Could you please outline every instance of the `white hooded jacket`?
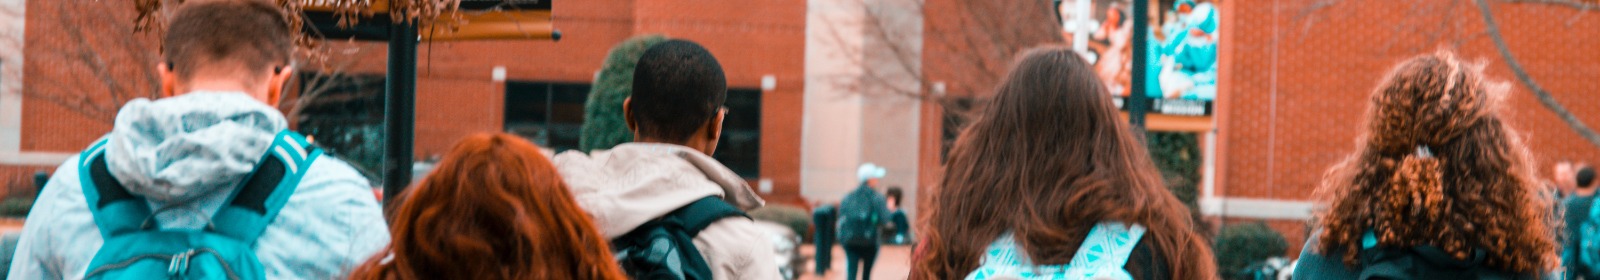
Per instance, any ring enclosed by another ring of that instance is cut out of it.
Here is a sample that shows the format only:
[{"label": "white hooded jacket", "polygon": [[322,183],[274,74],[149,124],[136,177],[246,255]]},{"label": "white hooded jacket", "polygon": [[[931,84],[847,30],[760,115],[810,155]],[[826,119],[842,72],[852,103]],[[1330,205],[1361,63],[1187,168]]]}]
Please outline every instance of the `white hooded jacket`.
[{"label": "white hooded jacket", "polygon": [[[106,145],[106,158],[112,175],[131,192],[146,199],[151,210],[173,206],[182,211],[161,211],[154,216],[163,229],[201,229],[251,171],[269,146],[277,132],[287,128],[287,122],[279,111],[242,93],[217,93],[197,92],[153,101],[142,99],[132,100],[119,111]],[[346,163],[327,155],[315,159],[284,207],[255,242],[254,249],[269,279],[340,279],[388,243],[389,234],[379,206],[366,180]],[[40,194],[24,226],[8,279],[81,279],[103,241],[79,182],[78,157],[73,157],[59,167]]]},{"label": "white hooded jacket", "polygon": [[[748,211],[764,204],[743,179],[712,158],[698,151],[678,145],[650,143],[625,143],[608,150],[594,151],[590,154],[572,151],[553,156],[553,162],[567,183],[579,205],[589,213],[608,240],[619,237],[645,223],[707,196],[717,196],[743,211]],[[749,219],[735,217],[723,219],[713,223],[693,238],[693,242],[712,270],[714,279],[781,279],[775,260],[776,256],[769,235]]]}]

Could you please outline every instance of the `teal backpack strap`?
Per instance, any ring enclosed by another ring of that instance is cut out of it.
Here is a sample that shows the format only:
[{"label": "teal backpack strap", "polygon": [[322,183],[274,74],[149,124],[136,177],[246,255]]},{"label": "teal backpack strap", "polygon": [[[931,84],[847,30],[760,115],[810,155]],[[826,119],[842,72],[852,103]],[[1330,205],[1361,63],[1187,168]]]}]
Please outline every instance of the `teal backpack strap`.
[{"label": "teal backpack strap", "polygon": [[1093,227],[1082,243],[1071,261],[1070,266],[1083,275],[1075,275],[1074,279],[1088,279],[1098,277],[1108,277],[1116,279],[1129,279],[1127,272],[1123,269],[1137,244],[1147,230],[1143,227],[1136,224],[1129,225],[1118,222],[1102,222]]},{"label": "teal backpack strap", "polygon": [[114,236],[138,231],[145,227],[144,223],[151,214],[150,208],[141,197],[131,193],[111,175],[104,156],[108,139],[101,139],[80,154],[78,165],[79,180],[90,211],[103,239],[108,239]]},{"label": "teal backpack strap", "polygon": [[321,150],[314,147],[301,135],[291,131],[285,130],[277,134],[274,141],[257,165],[255,170],[230,197],[229,201],[213,217],[211,230],[252,245],[279,212],[294,192],[312,162],[322,154]]}]

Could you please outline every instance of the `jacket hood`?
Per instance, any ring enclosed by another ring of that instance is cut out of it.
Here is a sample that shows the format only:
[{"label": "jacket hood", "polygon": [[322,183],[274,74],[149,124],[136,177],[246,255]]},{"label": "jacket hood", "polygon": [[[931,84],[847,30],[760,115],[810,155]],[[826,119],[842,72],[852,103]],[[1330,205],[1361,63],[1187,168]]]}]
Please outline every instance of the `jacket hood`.
[{"label": "jacket hood", "polygon": [[253,170],[278,132],[287,128],[287,122],[280,112],[242,92],[194,92],[160,100],[136,99],[131,101],[118,112],[106,149],[106,158],[112,175],[131,192],[157,203],[183,203],[224,188],[231,188]]},{"label": "jacket hood", "polygon": [[580,206],[590,214],[608,240],[616,238],[645,223],[704,197],[714,195],[742,210],[747,211],[764,205],[764,201],[752,191],[745,180],[711,157],[692,149],[677,145],[650,143],[626,143],[609,150],[598,150],[586,155],[576,151],[570,151],[557,155],[552,159]]}]

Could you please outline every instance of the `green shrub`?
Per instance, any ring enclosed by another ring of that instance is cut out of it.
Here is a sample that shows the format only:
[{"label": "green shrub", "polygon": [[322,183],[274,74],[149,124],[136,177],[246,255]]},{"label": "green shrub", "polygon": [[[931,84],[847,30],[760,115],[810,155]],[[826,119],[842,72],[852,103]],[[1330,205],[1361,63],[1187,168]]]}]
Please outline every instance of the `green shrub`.
[{"label": "green shrub", "polygon": [[769,205],[749,211],[749,216],[754,219],[774,222],[785,225],[794,230],[796,234],[804,238],[810,234],[809,229],[811,225],[811,216],[809,212],[801,208],[787,205],[769,204]]},{"label": "green shrub", "polygon": [[34,202],[31,197],[10,197],[0,202],[0,216],[7,217],[17,217],[19,218],[27,216]]},{"label": "green shrub", "polygon": [[581,128],[579,140],[580,150],[584,152],[600,149],[608,149],[622,143],[632,142],[633,137],[631,130],[627,127],[622,109],[623,101],[630,96],[634,70],[641,55],[650,47],[668,40],[662,35],[643,35],[626,40],[616,45],[608,55],[585,103],[585,118]]},{"label": "green shrub", "polygon": [[1215,247],[1218,267],[1219,271],[1228,279],[1238,279],[1243,269],[1250,265],[1267,259],[1271,257],[1283,256],[1288,248],[1287,242],[1283,236],[1269,227],[1263,222],[1235,224],[1223,228],[1216,241]]},{"label": "green shrub", "polygon": [[1202,159],[1202,151],[1196,134],[1185,132],[1150,132],[1146,134],[1149,151],[1153,162],[1161,172],[1164,181],[1172,193],[1192,209],[1197,209],[1198,187],[1200,180],[1200,172],[1203,164]]}]

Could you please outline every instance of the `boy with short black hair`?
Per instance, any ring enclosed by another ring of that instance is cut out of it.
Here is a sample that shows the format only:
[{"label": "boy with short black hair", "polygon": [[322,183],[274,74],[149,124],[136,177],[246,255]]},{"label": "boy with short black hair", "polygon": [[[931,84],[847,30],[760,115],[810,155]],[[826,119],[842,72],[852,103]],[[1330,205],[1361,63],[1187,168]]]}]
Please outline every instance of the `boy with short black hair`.
[{"label": "boy with short black hair", "polygon": [[[292,33],[283,11],[274,5],[260,0],[190,1],[177,9],[162,40],[164,61],[158,65],[162,99],[133,99],[118,112],[112,131],[93,147],[61,164],[40,195],[23,230],[9,279],[76,279],[99,273],[144,275],[139,277],[195,276],[192,272],[222,262],[221,269],[245,279],[339,279],[388,243],[389,233],[367,181],[348,164],[330,156],[323,156],[300,135],[288,130],[287,120],[275,107],[292,72]],[[102,256],[138,254],[127,250],[166,250],[156,244],[177,246],[225,244],[228,248],[201,247],[167,257],[102,260]],[[206,237],[183,242],[140,238],[151,236]],[[163,275],[146,275],[160,269]]]},{"label": "boy with short black hair", "polygon": [[[712,208],[735,209],[722,213],[748,211],[764,204],[743,179],[709,156],[715,151],[727,110],[721,106],[726,98],[726,79],[720,65],[708,50],[690,41],[670,40],[651,47],[642,54],[634,74],[632,95],[623,105],[626,122],[635,135],[634,141],[588,154],[572,151],[556,155],[553,160],[581,206],[592,216],[606,238],[612,239],[614,251],[625,246],[617,242],[669,215],[677,218],[665,220],[695,220],[694,215],[677,216],[698,205],[715,204]],[[698,259],[708,266],[713,279],[780,279],[770,235],[748,218],[733,215],[713,220],[692,236],[693,249],[698,250]]]}]

